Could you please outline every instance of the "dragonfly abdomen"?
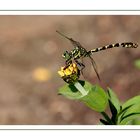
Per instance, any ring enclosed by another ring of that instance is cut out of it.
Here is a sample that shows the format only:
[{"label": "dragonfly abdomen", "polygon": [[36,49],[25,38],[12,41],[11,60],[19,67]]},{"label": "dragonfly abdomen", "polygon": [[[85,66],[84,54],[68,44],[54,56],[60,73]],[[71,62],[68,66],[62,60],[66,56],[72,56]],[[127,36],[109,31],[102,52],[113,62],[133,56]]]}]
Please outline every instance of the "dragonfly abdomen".
[{"label": "dragonfly abdomen", "polygon": [[136,48],[139,46],[136,44],[131,42],[128,42],[124,43],[119,43],[107,45],[102,47],[96,48],[88,52],[90,53],[93,54],[91,53],[97,52],[103,50],[105,50],[111,48],[118,47],[131,48]]}]

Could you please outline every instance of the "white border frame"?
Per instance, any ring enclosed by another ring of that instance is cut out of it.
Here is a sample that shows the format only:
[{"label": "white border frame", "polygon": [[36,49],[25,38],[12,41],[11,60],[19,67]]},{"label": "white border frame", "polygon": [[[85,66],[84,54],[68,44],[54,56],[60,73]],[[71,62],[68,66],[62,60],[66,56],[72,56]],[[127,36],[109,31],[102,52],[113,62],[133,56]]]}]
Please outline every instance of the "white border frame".
[{"label": "white border frame", "polygon": [[87,10],[85,9],[93,10],[103,10],[101,9],[108,10],[130,10],[137,9],[137,11],[140,7],[139,4],[139,0],[49,0],[51,1],[43,0],[4,0],[0,2],[0,9],[3,10],[42,10],[40,9],[47,10]]},{"label": "white border frame", "polygon": [[12,130],[10,129],[15,130],[140,130],[140,126],[138,125],[0,125],[0,130]]},{"label": "white border frame", "polygon": [[29,10],[25,11],[27,10],[11,10],[7,11],[3,10],[0,10],[0,15],[140,15],[140,10],[133,10],[129,11],[121,10],[123,11],[119,10],[107,10],[109,11],[103,10],[91,10],[93,11],[87,10],[82,11],[80,10],[53,10],[55,11],[49,10],[38,10],[34,11],[33,9],[33,11],[31,10],[27,11]]}]

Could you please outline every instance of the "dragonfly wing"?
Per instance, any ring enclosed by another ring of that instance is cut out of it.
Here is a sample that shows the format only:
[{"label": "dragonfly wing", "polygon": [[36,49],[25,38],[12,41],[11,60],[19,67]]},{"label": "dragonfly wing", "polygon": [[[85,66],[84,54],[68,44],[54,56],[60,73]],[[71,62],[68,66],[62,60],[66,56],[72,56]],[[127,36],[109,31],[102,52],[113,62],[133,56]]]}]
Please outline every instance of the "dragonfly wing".
[{"label": "dragonfly wing", "polygon": [[81,44],[77,41],[76,41],[73,39],[65,35],[58,31],[55,31],[62,36],[70,41],[74,47],[83,48]]},{"label": "dragonfly wing", "polygon": [[90,55],[89,57],[90,59],[93,67],[97,76],[100,81],[101,81],[97,68],[96,62],[94,60]]},{"label": "dragonfly wing", "polygon": [[72,39],[70,40],[72,44],[74,47],[83,48],[81,44],[78,42]]}]

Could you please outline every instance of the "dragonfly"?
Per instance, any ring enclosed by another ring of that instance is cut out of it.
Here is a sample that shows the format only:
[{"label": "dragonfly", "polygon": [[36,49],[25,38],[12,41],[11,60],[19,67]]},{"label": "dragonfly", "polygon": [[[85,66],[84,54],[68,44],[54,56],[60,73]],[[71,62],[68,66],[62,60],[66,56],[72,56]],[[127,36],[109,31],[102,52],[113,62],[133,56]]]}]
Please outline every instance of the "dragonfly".
[{"label": "dragonfly", "polygon": [[73,60],[79,67],[80,65],[80,70],[83,76],[83,70],[85,67],[85,65],[83,63],[83,58],[88,57],[91,61],[91,63],[96,74],[99,80],[101,80],[101,79],[98,72],[96,63],[92,57],[92,55],[96,52],[97,52],[108,49],[117,47],[130,48],[137,48],[138,46],[138,44],[130,42],[126,42],[120,43],[111,44],[96,48],[93,49],[88,51],[77,41],[76,41],[72,38],[69,37],[62,33],[58,31],[56,31],[58,34],[69,40],[74,47],[74,49],[72,49],[72,50],[68,52],[69,51],[65,51],[62,55],[62,56],[65,60],[66,66],[63,68],[65,69],[72,64]]}]

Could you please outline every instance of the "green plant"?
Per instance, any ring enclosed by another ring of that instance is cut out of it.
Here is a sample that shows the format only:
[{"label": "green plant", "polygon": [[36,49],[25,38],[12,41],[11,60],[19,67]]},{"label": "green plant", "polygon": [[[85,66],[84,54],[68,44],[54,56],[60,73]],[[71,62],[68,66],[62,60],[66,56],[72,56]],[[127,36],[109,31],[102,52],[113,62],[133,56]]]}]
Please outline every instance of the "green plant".
[{"label": "green plant", "polygon": [[[118,98],[114,92],[109,88],[106,91],[98,85],[93,85],[90,83],[86,81],[84,81],[78,80],[80,75],[80,71],[77,66],[77,65],[73,63],[68,67],[66,69],[62,69],[65,67],[62,67],[60,71],[58,71],[59,74],[65,82],[68,82],[65,85],[59,88],[59,93],[69,99],[81,101],[82,102],[87,106],[93,110],[99,112],[103,116],[103,120],[101,117],[100,121],[102,124],[107,125],[125,125],[129,124],[132,120],[140,116],[140,96],[136,96],[132,98],[125,102],[126,103],[121,104]],[[110,116],[104,111],[106,110],[109,105],[110,113],[111,111],[111,116]]]},{"label": "green plant", "polygon": [[138,59],[134,61],[134,64],[136,68],[140,69],[140,59]]}]

